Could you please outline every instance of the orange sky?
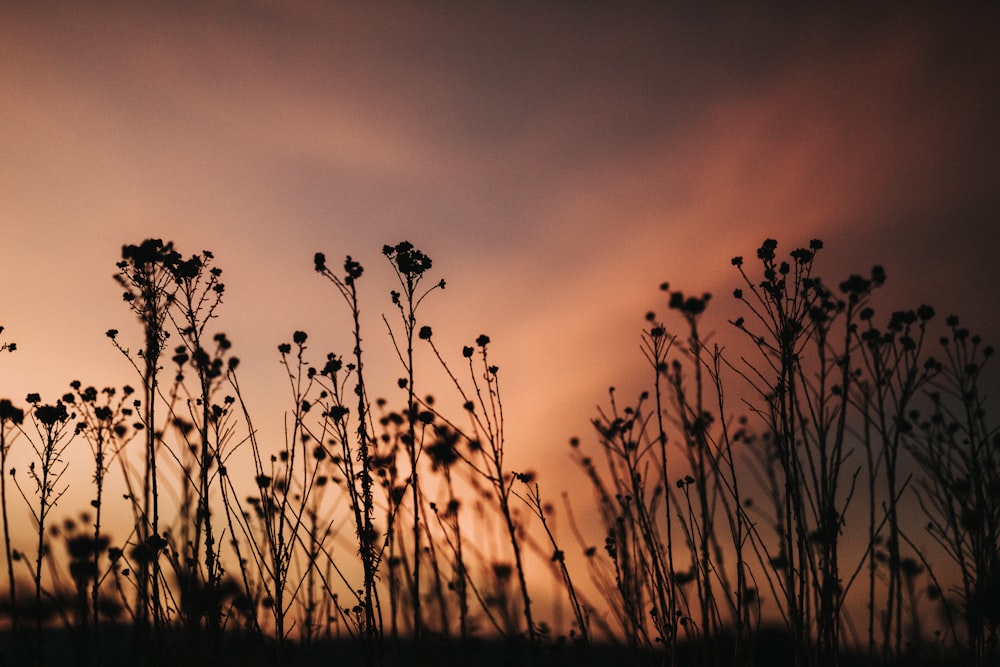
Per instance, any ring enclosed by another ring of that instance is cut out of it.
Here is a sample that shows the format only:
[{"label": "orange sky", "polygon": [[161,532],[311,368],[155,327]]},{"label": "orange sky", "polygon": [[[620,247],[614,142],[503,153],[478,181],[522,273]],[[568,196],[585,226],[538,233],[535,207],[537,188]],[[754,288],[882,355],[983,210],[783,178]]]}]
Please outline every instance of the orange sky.
[{"label": "orange sky", "polygon": [[[319,249],[333,262],[350,253],[365,264],[366,327],[375,352],[389,357],[378,315],[389,310],[390,271],[379,251],[383,244],[409,239],[435,259],[434,275],[449,283],[426,307],[426,321],[454,352],[486,331],[502,373],[512,468],[537,468],[554,495],[575,482],[562,472],[569,436],[590,437],[589,421],[609,385],[638,388],[643,366],[637,340],[646,310],[666,311],[656,286],[665,279],[684,291],[716,293],[716,321],[735,316],[727,295],[738,282],[728,258],[753,252],[765,236],[779,239],[786,250],[817,236],[827,242],[820,268],[832,281],[882,262],[890,276],[883,310],[926,302],[959,314],[988,340],[1000,341],[996,301],[1000,159],[1000,12],[987,3],[967,3],[957,10],[830,9],[766,14],[747,9],[673,9],[646,2],[612,10],[599,3],[476,3],[457,9],[446,3],[289,3],[261,2],[104,3],[8,2],[0,4],[0,286],[0,322],[19,350],[0,359],[0,394],[21,401],[30,390],[55,399],[73,378],[97,386],[133,381],[128,366],[103,335],[108,328],[137,333],[111,277],[122,246],[151,236],[174,240],[183,253],[212,249],[228,286],[218,325],[233,341],[257,425],[276,440],[286,402],[275,347],[298,328],[309,331],[315,352],[348,351],[345,314],[333,290],[314,275],[311,257]],[[391,398],[398,368],[378,365]]]}]

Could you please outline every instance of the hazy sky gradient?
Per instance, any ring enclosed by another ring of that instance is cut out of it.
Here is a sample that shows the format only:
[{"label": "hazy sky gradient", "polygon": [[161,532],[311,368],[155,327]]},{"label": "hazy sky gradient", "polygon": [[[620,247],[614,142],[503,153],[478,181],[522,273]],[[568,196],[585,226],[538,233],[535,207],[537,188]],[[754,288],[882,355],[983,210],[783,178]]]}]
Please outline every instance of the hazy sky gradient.
[{"label": "hazy sky gradient", "polygon": [[636,388],[644,368],[637,341],[646,310],[666,311],[657,287],[664,279],[686,292],[713,292],[717,340],[730,338],[721,321],[739,315],[728,295],[739,280],[728,261],[774,236],[785,252],[817,236],[827,242],[818,267],[833,282],[882,262],[890,277],[881,311],[926,302],[959,314],[989,341],[1000,342],[996,253],[1000,244],[1000,10],[990,3],[765,12],[718,3],[711,9],[611,3],[294,3],[264,2],[87,3],[3,2],[0,9],[0,215],[2,238],[0,321],[20,350],[0,359],[0,394],[20,400],[31,390],[55,399],[74,378],[97,385],[137,381],[103,334],[111,326],[135,337],[137,328],[110,277],[123,245],[154,236],[174,240],[183,253],[214,250],[228,287],[218,326],[233,339],[256,422],[278,441],[285,398],[275,347],[297,329],[309,330],[317,358],[329,350],[349,352],[346,315],[333,290],[314,275],[311,255],[321,249],[334,265],[349,253],[363,262],[367,338],[387,363],[374,365],[388,382],[377,392],[401,402],[379,314],[389,312],[390,269],[379,253],[383,244],[408,239],[429,254],[449,287],[428,303],[425,320],[457,360],[460,346],[486,331],[504,384],[512,467],[553,471],[551,495],[559,491],[569,436],[590,436],[589,420],[610,384]]}]

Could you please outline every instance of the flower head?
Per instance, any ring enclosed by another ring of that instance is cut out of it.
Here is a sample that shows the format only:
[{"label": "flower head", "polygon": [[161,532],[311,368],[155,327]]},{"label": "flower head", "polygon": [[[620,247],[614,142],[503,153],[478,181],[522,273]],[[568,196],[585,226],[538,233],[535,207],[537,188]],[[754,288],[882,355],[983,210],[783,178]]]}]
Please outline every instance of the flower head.
[{"label": "flower head", "polygon": [[57,401],[55,405],[41,405],[35,407],[35,415],[39,422],[47,426],[51,426],[58,422],[65,422],[69,417],[66,407],[61,401]]},{"label": "flower head", "polygon": [[15,406],[13,404],[9,399],[0,399],[0,422],[5,421],[9,421],[15,424],[19,424],[23,422],[24,412]]},{"label": "flower head", "polygon": [[383,245],[383,254],[393,261],[401,274],[411,278],[415,278],[420,276],[432,267],[432,262],[430,258],[407,241],[402,241],[395,246]]}]

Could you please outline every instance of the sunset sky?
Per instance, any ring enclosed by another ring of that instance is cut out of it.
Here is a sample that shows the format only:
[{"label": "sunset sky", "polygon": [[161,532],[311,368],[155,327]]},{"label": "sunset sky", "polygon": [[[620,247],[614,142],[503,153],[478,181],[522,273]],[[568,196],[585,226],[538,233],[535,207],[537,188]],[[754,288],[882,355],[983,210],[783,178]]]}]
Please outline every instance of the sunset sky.
[{"label": "sunset sky", "polygon": [[[1000,343],[997,289],[1000,237],[1000,8],[984,2],[867,7],[758,11],[749,3],[712,3],[712,10],[677,3],[517,2],[258,2],[91,2],[0,2],[0,323],[19,350],[0,358],[0,394],[21,403],[30,390],[54,400],[74,378],[98,386],[138,381],[103,333],[113,326],[137,341],[138,328],[111,278],[123,244],[154,237],[173,240],[184,254],[211,249],[228,288],[217,324],[233,341],[250,407],[267,438],[280,443],[282,414],[288,404],[275,346],[304,328],[318,360],[328,351],[349,352],[347,314],[334,290],[313,273],[312,253],[323,250],[334,266],[350,253],[367,267],[362,283],[367,337],[387,398],[403,401],[393,381],[400,374],[379,317],[390,310],[391,273],[380,248],[407,238],[430,256],[448,288],[428,299],[423,320],[458,362],[462,345],[487,332],[503,383],[511,468],[536,468],[555,496],[573,479],[563,473],[569,436],[591,437],[590,420],[610,385],[637,390],[646,373],[638,346],[645,311],[667,312],[658,286],[663,280],[688,293],[711,292],[717,341],[732,339],[723,318],[739,316],[730,294],[739,281],[729,259],[751,255],[765,237],[777,238],[785,252],[817,236],[827,243],[817,267],[832,283],[881,262],[889,276],[881,311],[926,302],[958,315],[989,342]],[[445,385],[430,378],[421,390],[461,404]]]}]

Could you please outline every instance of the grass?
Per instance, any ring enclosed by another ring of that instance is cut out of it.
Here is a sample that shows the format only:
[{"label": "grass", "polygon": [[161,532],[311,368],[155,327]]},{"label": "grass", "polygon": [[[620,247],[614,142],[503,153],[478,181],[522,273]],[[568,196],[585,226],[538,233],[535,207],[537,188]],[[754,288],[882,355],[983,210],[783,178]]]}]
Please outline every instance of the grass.
[{"label": "grass", "polygon": [[[116,278],[143,342],[132,351],[117,330],[106,333],[136,374],[134,386],[95,388],[76,381],[54,402],[29,393],[24,408],[0,399],[0,484],[6,565],[4,652],[18,664],[178,664],[324,664],[334,655],[356,664],[383,665],[475,660],[483,664],[643,664],[684,665],[995,664],[1000,622],[1000,438],[988,418],[981,374],[993,350],[951,316],[937,335],[935,311],[927,305],[878,317],[873,304],[886,277],[881,267],[830,286],[815,273],[821,241],[779,257],[775,240],[764,241],[752,263],[733,258],[737,286],[728,330],[741,354],[729,353],[702,330],[711,295],[690,296],[664,283],[665,316],[649,313],[639,341],[648,364],[648,386],[630,401],[612,389],[589,438],[572,438],[569,453],[593,491],[593,507],[573,507],[564,491],[537,481],[529,460],[508,460],[501,376],[485,334],[451,354],[421,319],[421,305],[445,287],[428,256],[406,241],[382,249],[396,282],[383,324],[400,367],[401,404],[395,409],[369,385],[361,314],[364,268],[349,256],[335,269],[317,252],[313,267],[346,307],[352,350],[315,357],[303,330],[276,346],[290,392],[283,444],[261,443],[243,395],[232,343],[216,326],[223,313],[223,275],[210,251],[184,258],[171,243],[150,240],[124,247]],[[66,484],[68,445],[85,440],[92,456],[90,508],[79,520],[54,520]],[[421,392],[427,372],[414,361],[421,346],[453,386],[457,410]],[[572,620],[542,618],[536,570],[546,570]],[[35,529],[31,541],[10,532],[9,513],[28,509]],[[113,503],[127,506],[131,525],[107,526]],[[573,532],[575,549],[561,542],[553,524],[557,517]],[[9,467],[17,450],[33,459],[27,471]],[[125,485],[123,497],[106,493],[110,475]],[[254,466],[251,479],[235,473],[241,460]],[[563,492],[564,511],[546,500]]]}]

